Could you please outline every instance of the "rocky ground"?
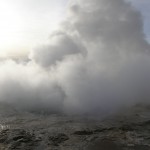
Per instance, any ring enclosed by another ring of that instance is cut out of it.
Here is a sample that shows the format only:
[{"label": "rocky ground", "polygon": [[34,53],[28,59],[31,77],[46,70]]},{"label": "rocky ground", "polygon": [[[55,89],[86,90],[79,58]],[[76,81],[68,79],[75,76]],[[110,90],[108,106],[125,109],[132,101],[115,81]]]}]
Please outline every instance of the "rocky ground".
[{"label": "rocky ground", "polygon": [[49,115],[45,114],[39,114],[23,112],[19,112],[7,105],[0,105],[0,150],[63,150],[150,150],[150,107],[148,106],[138,105],[132,108],[123,111],[116,115],[102,119],[89,117],[73,116],[58,115],[54,114]]}]

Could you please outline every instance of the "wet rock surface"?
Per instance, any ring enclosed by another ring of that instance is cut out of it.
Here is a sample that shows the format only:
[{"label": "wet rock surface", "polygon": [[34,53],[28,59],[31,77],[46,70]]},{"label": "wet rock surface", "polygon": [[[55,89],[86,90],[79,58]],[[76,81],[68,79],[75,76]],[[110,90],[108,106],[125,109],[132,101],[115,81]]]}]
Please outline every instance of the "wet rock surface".
[{"label": "wet rock surface", "polygon": [[[95,118],[91,117],[71,116],[60,115],[56,114],[46,115],[15,111],[12,116],[12,113],[8,114],[4,112],[0,115],[0,123],[1,121],[0,130],[0,150],[18,150],[16,149],[25,150],[150,150],[150,109],[144,106],[139,106],[121,112],[117,115],[110,116],[104,119]],[[13,110],[9,110],[9,112],[13,112]]]},{"label": "wet rock surface", "polygon": [[65,141],[69,139],[69,138],[66,134],[62,133],[59,133],[55,135],[51,135],[47,138],[49,138],[50,144],[51,146],[51,144],[55,146],[58,146]]},{"label": "wet rock surface", "polygon": [[33,148],[36,144],[36,140],[34,134],[25,130],[21,129],[4,129],[6,130],[2,130],[0,133],[0,143],[6,145],[6,146],[8,150],[15,149],[31,149],[31,145]]}]

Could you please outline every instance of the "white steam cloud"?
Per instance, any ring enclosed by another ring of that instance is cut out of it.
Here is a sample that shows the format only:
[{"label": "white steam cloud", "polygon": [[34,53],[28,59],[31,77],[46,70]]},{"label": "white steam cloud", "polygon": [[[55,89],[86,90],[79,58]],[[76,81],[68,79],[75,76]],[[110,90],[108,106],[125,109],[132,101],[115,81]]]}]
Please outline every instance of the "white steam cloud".
[{"label": "white steam cloud", "polygon": [[61,28],[53,33],[50,37],[48,42],[34,49],[30,54],[30,61],[23,63],[19,63],[9,60],[1,61],[0,66],[0,84],[1,88],[0,93],[0,101],[4,101],[26,110],[46,110],[50,112],[58,112],[101,115],[103,113],[108,113],[113,112],[124,106],[130,106],[139,103],[149,103],[150,93],[150,44],[145,40],[145,36],[143,32],[143,23],[141,14],[128,3],[123,0],[79,0],[70,2],[69,8],[69,13],[67,19],[62,24]]}]

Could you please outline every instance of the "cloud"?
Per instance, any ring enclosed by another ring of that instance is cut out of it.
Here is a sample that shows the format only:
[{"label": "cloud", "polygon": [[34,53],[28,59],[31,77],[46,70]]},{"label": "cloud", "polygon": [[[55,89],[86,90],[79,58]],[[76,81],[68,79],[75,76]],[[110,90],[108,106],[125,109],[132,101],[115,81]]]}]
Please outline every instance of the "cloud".
[{"label": "cloud", "polygon": [[72,1],[69,6],[69,14],[66,19],[62,24],[61,28],[54,32],[50,37],[47,43],[37,47],[30,52],[30,61],[24,64],[11,61],[2,61],[0,65],[1,66],[0,77],[0,84],[3,88],[0,93],[0,100],[11,103],[24,109],[37,110],[61,111],[66,113],[89,114],[103,115],[114,112],[124,106],[131,106],[137,103],[149,103],[150,73],[150,46],[146,40],[143,31],[143,26],[142,17],[140,13],[128,3],[123,0],[80,0],[76,1]]}]

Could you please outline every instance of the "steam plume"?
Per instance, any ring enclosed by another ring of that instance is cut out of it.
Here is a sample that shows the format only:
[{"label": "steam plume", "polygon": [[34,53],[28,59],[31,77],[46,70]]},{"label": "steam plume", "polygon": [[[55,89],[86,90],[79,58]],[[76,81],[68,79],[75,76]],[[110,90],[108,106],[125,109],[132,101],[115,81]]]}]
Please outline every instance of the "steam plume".
[{"label": "steam plume", "polygon": [[61,28],[54,32],[50,37],[48,42],[32,50],[29,56],[30,61],[26,63],[17,63],[11,60],[5,60],[0,63],[0,84],[1,88],[0,95],[0,100],[3,101],[8,102],[24,109],[37,110],[59,111],[60,112],[85,114],[84,113],[101,115],[103,113],[108,113],[113,112],[124,106],[131,106],[137,103],[149,103],[150,93],[150,44],[145,40],[145,36],[143,32],[143,21],[140,13],[128,3],[123,0],[79,0],[77,1],[71,1],[68,8],[68,15],[65,21],[61,24]]}]

